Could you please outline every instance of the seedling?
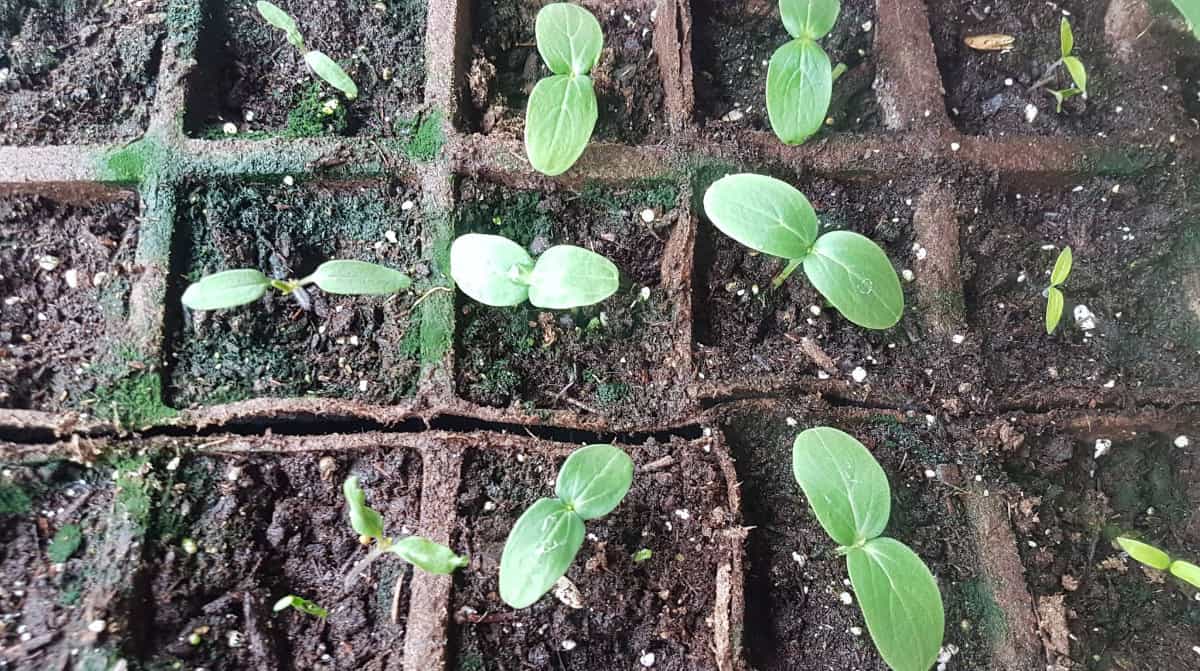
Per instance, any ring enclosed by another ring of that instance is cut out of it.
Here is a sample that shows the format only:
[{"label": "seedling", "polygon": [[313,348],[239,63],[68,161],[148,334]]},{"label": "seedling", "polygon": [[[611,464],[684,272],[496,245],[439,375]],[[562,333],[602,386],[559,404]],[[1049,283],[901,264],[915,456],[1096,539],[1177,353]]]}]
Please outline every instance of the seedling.
[{"label": "seedling", "polygon": [[555,488],[556,498],[543,498],[534,503],[518,520],[509,534],[501,558],[499,581],[501,599],[514,608],[525,608],[537,601],[566,573],[582,544],[585,533],[584,521],[602,517],[617,507],[631,487],[633,474],[633,461],[627,454],[613,445],[588,445],[575,451],[564,462],[559,472]]},{"label": "seedling", "polygon": [[1193,33],[1196,39],[1200,40],[1200,0],[1171,0],[1177,9],[1184,17],[1188,27]]},{"label": "seedling", "polygon": [[344,481],[343,492],[349,507],[351,527],[358,533],[361,542],[374,545],[369,555],[351,570],[347,582],[357,575],[376,559],[386,553],[391,553],[431,574],[447,575],[468,564],[468,557],[456,555],[451,549],[420,536],[408,536],[397,540],[384,534],[384,524],[381,514],[368,506],[365,501],[365,493],[359,485],[357,477],[351,476]]},{"label": "seedling", "polygon": [[818,221],[814,209],[802,193],[783,181],[757,174],[734,174],[719,179],[708,188],[704,197],[704,208],[707,216],[719,230],[745,246],[762,253],[787,259],[788,263],[772,282],[773,289],[779,287],[798,266],[803,265],[805,273],[816,289],[850,321],[865,328],[886,329],[898,323],[903,310],[903,294],[897,274],[882,249],[866,237],[850,231],[832,231],[818,236]]},{"label": "seedling", "polygon": [[828,426],[805,430],[796,438],[793,448],[793,472],[823,529],[839,546],[836,552],[846,557],[850,577],[871,637],[884,661],[895,671],[927,671],[937,659],[944,634],[944,610],[938,586],[929,569],[915,552],[899,541],[882,536],[890,515],[891,496],[886,474],[868,450],[850,435]]},{"label": "seedling", "polygon": [[1045,323],[1047,335],[1053,334],[1059,324],[1064,306],[1064,295],[1059,288],[1067,278],[1072,268],[1073,261],[1071,248],[1068,246],[1063,249],[1057,258],[1051,275],[1050,284],[1046,291],[1047,302]]},{"label": "seedling", "polygon": [[272,26],[284,32],[288,42],[298,49],[307,65],[322,79],[335,88],[343,92],[349,100],[354,100],[358,95],[358,88],[348,74],[334,61],[321,51],[307,49],[302,36],[294,19],[278,6],[266,0],[258,0],[255,6],[262,17]]},{"label": "seedling", "polygon": [[[769,61],[766,91],[768,115],[773,131],[786,144],[793,145],[800,144],[819,131],[825,121],[832,95],[832,86],[837,77],[826,54],[817,41],[829,33],[835,25],[840,9],[840,0],[780,0],[780,12],[784,25],[793,39],[776,50]],[[846,68],[839,66],[838,75]]]},{"label": "seedling", "polygon": [[647,548],[641,548],[632,555],[632,560],[635,564],[639,564],[652,558],[653,554],[651,550]]},{"label": "seedling", "polygon": [[1166,571],[1195,587],[1200,589],[1200,566],[1183,560],[1174,560],[1164,551],[1154,546],[1126,537],[1117,537],[1117,544],[1133,558],[1144,565],[1159,571]]},{"label": "seedling", "polygon": [[1032,90],[1046,85],[1054,79],[1057,69],[1060,65],[1066,67],[1074,86],[1059,90],[1047,89],[1056,101],[1056,112],[1061,113],[1063,104],[1065,100],[1076,95],[1087,95],[1087,74],[1085,66],[1077,56],[1073,55],[1074,41],[1073,31],[1067,18],[1063,17],[1060,22],[1060,59],[1051,64],[1042,77],[1029,88]]},{"label": "seedling", "polygon": [[451,246],[450,264],[452,277],[465,294],[482,303],[493,306],[515,306],[527,300],[535,307],[551,309],[568,309],[595,304],[611,296],[619,287],[619,271],[613,263],[604,257],[584,248],[568,245],[551,246],[535,261],[523,247],[502,236],[478,234],[466,234],[456,239]]},{"label": "seedling", "polygon": [[411,279],[399,271],[372,263],[353,260],[333,260],[321,264],[311,275],[295,280],[270,279],[258,269],[239,269],[223,271],[204,277],[187,287],[182,297],[183,304],[194,310],[213,310],[230,308],[250,303],[262,297],[270,287],[286,294],[291,294],[304,310],[310,309],[310,299],[305,286],[312,284],[329,293],[348,295],[388,295],[407,289],[411,284]]},{"label": "seedling", "polygon": [[328,617],[328,610],[309,600],[295,595],[287,595],[276,602],[273,607],[273,612],[280,612],[286,609],[291,608],[306,614],[311,615],[323,620]]},{"label": "seedling", "polygon": [[527,104],[525,144],[528,157],[535,170],[551,176],[561,174],[570,168],[583,153],[592,134],[598,115],[598,105],[592,81],[588,75],[597,64],[603,47],[603,34],[599,23],[589,11],[577,5],[566,3],[555,3],[544,6],[536,16],[535,29],[538,52],[553,74],[538,82],[531,93]]}]

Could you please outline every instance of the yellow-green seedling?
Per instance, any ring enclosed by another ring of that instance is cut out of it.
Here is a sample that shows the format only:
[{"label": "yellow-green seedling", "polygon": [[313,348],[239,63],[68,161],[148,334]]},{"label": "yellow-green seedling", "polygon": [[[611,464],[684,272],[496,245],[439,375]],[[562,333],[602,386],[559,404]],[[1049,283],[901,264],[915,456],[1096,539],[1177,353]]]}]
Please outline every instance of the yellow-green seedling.
[{"label": "yellow-green seedling", "polygon": [[[773,131],[786,144],[793,145],[800,144],[819,131],[825,121],[831,99],[835,73],[828,56],[817,42],[833,29],[840,11],[840,0],[780,0],[780,14],[786,29],[793,39],[777,49],[769,61],[766,89],[768,115]],[[839,73],[845,68],[839,65]]]},{"label": "yellow-green seedling", "polygon": [[343,482],[343,493],[348,503],[351,527],[359,536],[360,542],[374,546],[366,558],[352,569],[347,581],[357,575],[376,559],[386,553],[394,554],[409,563],[431,574],[447,575],[468,564],[468,558],[456,554],[447,547],[420,536],[409,536],[398,539],[385,535],[382,514],[366,505],[364,490],[360,487],[357,476],[350,476]]},{"label": "yellow-green seedling", "polygon": [[1172,559],[1166,552],[1152,545],[1126,537],[1118,537],[1116,540],[1119,546],[1134,559],[1146,566],[1159,571],[1165,571],[1195,587],[1200,589],[1200,566],[1190,562]]},{"label": "yellow-green seedling", "polygon": [[793,472],[821,526],[839,546],[836,552],[846,557],[850,578],[871,637],[884,661],[895,671],[927,671],[937,659],[944,635],[944,609],[938,585],[929,569],[915,552],[899,541],[882,536],[890,515],[891,495],[886,474],[868,450],[852,436],[834,428],[818,427],[803,431],[795,440],[793,448]]},{"label": "yellow-green seedling", "polygon": [[1063,17],[1060,22],[1060,58],[1050,65],[1041,78],[1030,87],[1031,91],[1040,87],[1045,86],[1055,79],[1058,67],[1063,66],[1067,71],[1073,85],[1060,90],[1046,89],[1056,99],[1056,112],[1061,113],[1063,104],[1066,99],[1078,95],[1087,95],[1088,78],[1086,68],[1080,59],[1073,54],[1074,46],[1074,36],[1070,23],[1067,18]]},{"label": "yellow-green seedling", "polygon": [[868,238],[850,231],[832,231],[818,236],[818,216],[803,193],[781,180],[756,174],[733,174],[719,179],[707,189],[703,201],[706,215],[718,229],[738,242],[758,252],[787,259],[787,264],[771,283],[774,288],[780,286],[800,264],[810,281],[821,294],[851,322],[869,329],[885,329],[895,325],[903,312],[903,294],[898,276],[883,250]]},{"label": "yellow-green seedling", "polygon": [[639,564],[652,558],[653,554],[649,548],[641,548],[632,555],[632,560],[635,564]]},{"label": "yellow-green seedling", "polygon": [[610,260],[587,249],[569,245],[553,246],[543,252],[536,260],[520,245],[502,236],[479,234],[465,234],[452,242],[450,259],[451,275],[460,289],[473,299],[490,306],[515,306],[527,300],[535,307],[551,309],[567,309],[591,305],[604,300],[616,292],[620,284],[619,270]]},{"label": "yellow-green seedling", "polygon": [[258,0],[255,5],[258,12],[269,24],[283,32],[288,42],[300,52],[306,64],[322,79],[335,88],[343,92],[349,100],[354,100],[358,95],[358,88],[348,74],[334,61],[321,51],[307,49],[303,38],[293,17],[276,5],[266,0]]},{"label": "yellow-green seedling", "polygon": [[1050,283],[1046,291],[1047,303],[1046,307],[1045,324],[1047,334],[1053,334],[1061,320],[1065,299],[1060,287],[1070,274],[1073,262],[1072,249],[1068,246],[1062,250],[1056,260],[1051,276]]},{"label": "yellow-green seedling", "polygon": [[300,279],[288,280],[273,279],[256,269],[239,269],[223,271],[204,277],[188,286],[182,297],[182,304],[194,310],[214,310],[231,308],[257,301],[271,288],[292,296],[304,310],[310,309],[310,299],[306,287],[312,284],[329,293],[347,295],[390,295],[409,288],[412,282],[408,276],[392,268],[356,260],[334,260],[323,263],[311,274]]},{"label": "yellow-green seedling", "polygon": [[602,517],[616,508],[631,488],[634,462],[625,452],[612,445],[599,444],[586,446],[575,451],[565,460],[558,474],[555,490],[556,498],[541,498],[522,514],[510,532],[501,557],[499,584],[501,598],[513,608],[525,608],[536,602],[567,572],[582,544],[585,534],[585,521]]},{"label": "yellow-green seedling", "polygon": [[1196,39],[1200,40],[1200,0],[1172,0],[1173,4],[1183,16],[1186,22],[1188,27],[1193,33]]},{"label": "yellow-green seedling", "polygon": [[539,172],[552,176],[565,172],[576,162],[586,148],[598,117],[597,99],[589,73],[598,63],[603,47],[603,36],[600,24],[590,12],[578,5],[567,3],[553,3],[542,8],[536,17],[535,32],[538,51],[553,75],[539,81],[530,94],[526,115],[525,146],[530,163]]},{"label": "yellow-green seedling", "polygon": [[328,611],[314,602],[296,595],[287,595],[276,602],[273,607],[273,612],[279,612],[291,608],[303,613],[314,616],[323,620],[328,617]]}]

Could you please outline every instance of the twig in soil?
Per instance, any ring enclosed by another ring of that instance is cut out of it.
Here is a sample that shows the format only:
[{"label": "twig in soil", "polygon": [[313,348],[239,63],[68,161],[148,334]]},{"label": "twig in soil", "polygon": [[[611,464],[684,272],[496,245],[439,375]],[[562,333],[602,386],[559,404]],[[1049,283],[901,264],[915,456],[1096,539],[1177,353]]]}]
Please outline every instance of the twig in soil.
[{"label": "twig in soil", "polygon": [[672,455],[666,455],[647,464],[640,468],[639,471],[644,473],[658,471],[669,467],[673,465],[675,461]]},{"label": "twig in soil", "polygon": [[413,304],[410,309],[410,310],[414,309],[429,296],[434,293],[440,291],[444,291],[448,292],[453,291],[448,287],[440,286],[436,286],[422,294]]},{"label": "twig in soil", "polygon": [[393,591],[391,606],[391,619],[393,624],[398,624],[399,612],[400,595],[403,589],[404,580],[408,577],[410,571],[406,568],[402,570],[397,578]]},{"label": "twig in soil", "polygon": [[568,403],[586,411],[593,414],[601,415],[602,413],[582,402],[572,398],[568,397],[563,399]]},{"label": "twig in soil", "polygon": [[790,340],[799,344],[801,351],[821,369],[832,376],[838,372],[836,366],[831,357],[814,341],[810,338],[806,337],[802,337],[798,339],[790,333],[784,333],[785,337]]},{"label": "twig in soil", "polygon": [[510,611],[497,613],[479,614],[465,612],[461,611],[455,613],[455,621],[459,624],[488,624],[512,621],[516,616],[516,612]]}]

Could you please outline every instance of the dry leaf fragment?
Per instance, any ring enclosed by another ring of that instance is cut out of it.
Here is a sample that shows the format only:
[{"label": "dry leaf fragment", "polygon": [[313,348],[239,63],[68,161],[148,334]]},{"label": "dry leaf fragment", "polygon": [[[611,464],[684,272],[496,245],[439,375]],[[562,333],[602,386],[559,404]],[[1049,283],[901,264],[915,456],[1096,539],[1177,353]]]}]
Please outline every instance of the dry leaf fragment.
[{"label": "dry leaf fragment", "polygon": [[986,34],[982,35],[967,36],[964,41],[970,48],[982,51],[1000,51],[1012,48],[1015,41],[1013,36],[1005,34]]}]

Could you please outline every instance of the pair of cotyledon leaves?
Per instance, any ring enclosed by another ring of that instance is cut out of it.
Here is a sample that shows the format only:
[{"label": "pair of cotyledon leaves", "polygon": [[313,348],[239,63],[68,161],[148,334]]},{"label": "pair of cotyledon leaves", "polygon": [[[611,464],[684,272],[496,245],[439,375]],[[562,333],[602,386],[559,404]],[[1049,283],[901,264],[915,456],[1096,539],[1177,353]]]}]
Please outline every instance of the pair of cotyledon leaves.
[{"label": "pair of cotyledon leaves", "polygon": [[390,552],[429,573],[446,575],[468,564],[467,557],[457,555],[447,547],[420,536],[409,536],[396,540],[384,535],[384,522],[381,514],[366,504],[365,495],[355,475],[346,479],[343,484],[343,493],[349,507],[351,526],[360,536],[374,540],[379,551]]},{"label": "pair of cotyledon leaves", "polygon": [[1064,295],[1059,288],[1069,275],[1073,264],[1072,249],[1068,246],[1061,251],[1053,268],[1049,286],[1047,290],[1047,306],[1045,323],[1047,334],[1053,334],[1061,319],[1065,301]]},{"label": "pair of cotyledon leaves", "polygon": [[1147,566],[1160,571],[1166,571],[1200,589],[1200,566],[1184,560],[1174,560],[1164,551],[1152,545],[1126,537],[1117,537],[1117,543],[1134,559]]},{"label": "pair of cotyledon leaves", "polygon": [[890,489],[885,472],[866,448],[850,435],[828,426],[804,430],[793,444],[793,467],[794,475],[825,532],[839,545],[846,558],[851,581],[870,634],[882,658],[894,671],[927,671],[937,659],[944,633],[944,610],[938,586],[927,566],[910,548],[896,540],[881,536],[890,517]]},{"label": "pair of cotyledon leaves", "polygon": [[832,95],[833,75],[830,60],[817,41],[828,33],[835,25],[840,9],[839,0],[780,0],[780,14],[786,29],[793,39],[776,50],[769,62],[766,93],[768,115],[773,131],[785,144],[800,144],[820,130],[825,120]]},{"label": "pair of cotyledon leaves", "polygon": [[334,61],[320,50],[307,50],[302,36],[294,19],[278,6],[266,0],[258,0],[256,8],[262,17],[272,26],[284,32],[288,42],[301,52],[306,63],[316,74],[328,83],[344,93],[348,99],[352,100],[358,97],[358,88],[348,74]]},{"label": "pair of cotyledon leaves", "polygon": [[706,191],[703,202],[706,215],[718,229],[740,243],[757,251],[801,263],[806,275],[819,292],[851,322],[870,329],[886,329],[897,323],[903,311],[903,293],[896,273],[883,250],[865,236],[849,231],[834,231],[818,236],[818,221],[814,209],[802,193],[787,183],[770,177],[752,174],[735,174],[718,179]]},{"label": "pair of cotyledon leaves", "polygon": [[501,236],[480,234],[466,234],[456,239],[451,246],[450,263],[451,275],[458,286],[465,294],[482,303],[494,306],[514,306],[527,300],[536,307],[551,309],[567,309],[594,304],[612,295],[619,287],[619,271],[611,261],[587,249],[569,245],[559,245],[547,249],[535,261],[523,247]]},{"label": "pair of cotyledon leaves", "polygon": [[[334,260],[323,263],[310,275],[293,283],[298,287],[312,283],[328,293],[348,295],[387,295],[409,288],[412,279],[399,271],[375,264],[354,260]],[[258,300],[273,286],[289,285],[272,280],[257,269],[233,269],[209,275],[188,286],[182,297],[183,305],[195,310],[213,310],[231,308]]]}]

